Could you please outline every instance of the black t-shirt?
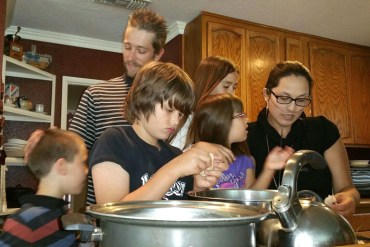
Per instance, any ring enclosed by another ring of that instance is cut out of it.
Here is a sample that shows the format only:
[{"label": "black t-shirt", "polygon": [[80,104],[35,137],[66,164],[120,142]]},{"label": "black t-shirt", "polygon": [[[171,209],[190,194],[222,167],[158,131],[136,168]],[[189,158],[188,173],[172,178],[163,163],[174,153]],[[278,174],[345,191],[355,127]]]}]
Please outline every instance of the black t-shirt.
[{"label": "black t-shirt", "polygon": [[[140,139],[131,126],[125,126],[121,127],[108,128],[95,143],[91,151],[89,159],[89,172],[91,175],[91,168],[95,165],[102,162],[107,161],[113,162],[118,164],[130,175],[130,192],[131,192],[137,189],[147,182],[154,173],[171,160],[181,154],[181,150],[168,144],[163,141],[159,141],[160,146],[160,150]],[[193,189],[193,176],[187,176],[177,180],[163,198],[166,200],[176,200],[187,199],[187,192]],[[93,188],[93,186],[89,186],[89,188]]]},{"label": "black t-shirt", "polygon": [[[270,151],[277,146],[291,146],[295,151],[304,150],[312,150],[324,155],[324,152],[332,146],[340,137],[339,131],[335,124],[322,116],[316,117],[300,118],[293,124],[290,132],[285,138],[281,138],[280,134],[268,123],[266,116],[266,111],[264,108],[259,114],[257,121],[248,124],[248,138],[247,140],[251,154],[256,159],[256,176],[260,175],[269,149]],[[332,193],[332,179],[330,171],[328,167],[321,170],[312,169],[310,165],[307,165],[302,168],[297,180],[297,190],[311,190],[320,195],[323,199]],[[279,185],[283,176],[283,171],[277,171],[274,178]],[[277,189],[274,180],[270,185],[269,189]]]}]

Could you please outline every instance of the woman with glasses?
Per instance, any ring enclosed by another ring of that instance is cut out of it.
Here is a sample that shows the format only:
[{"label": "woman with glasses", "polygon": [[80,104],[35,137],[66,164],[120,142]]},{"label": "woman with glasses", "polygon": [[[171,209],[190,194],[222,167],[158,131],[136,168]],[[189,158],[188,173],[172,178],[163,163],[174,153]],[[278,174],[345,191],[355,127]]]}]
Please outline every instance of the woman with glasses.
[{"label": "woman with glasses", "polygon": [[[336,125],[323,116],[305,118],[304,110],[311,102],[311,93],[313,81],[308,69],[298,62],[287,61],[277,64],[271,71],[264,89],[263,94],[267,106],[259,113],[257,121],[249,124],[248,132],[248,144],[252,155],[256,160],[256,175],[260,174],[266,157],[275,146],[291,146],[295,151],[306,149],[316,151],[324,156],[329,166],[322,170],[316,170],[306,165],[301,171],[297,183],[297,190],[314,190],[322,199],[330,195],[335,194],[336,203],[330,207],[345,216],[353,215],[360,196],[352,182],[347,153]],[[283,171],[275,172],[270,188],[276,190],[281,183]]]},{"label": "woman with glasses", "polygon": [[277,147],[273,149],[266,160],[264,168],[257,181],[255,178],[255,167],[253,158],[250,155],[246,141],[248,130],[247,118],[244,112],[242,101],[238,97],[231,94],[208,95],[200,101],[196,106],[191,125],[188,134],[188,138],[193,144],[200,141],[218,144],[230,149],[234,154],[236,158],[234,162],[230,164],[228,169],[224,171],[214,187],[217,188],[242,188],[265,189],[269,186],[275,171],[284,167],[288,158],[292,155],[293,149],[288,147],[286,148]]}]

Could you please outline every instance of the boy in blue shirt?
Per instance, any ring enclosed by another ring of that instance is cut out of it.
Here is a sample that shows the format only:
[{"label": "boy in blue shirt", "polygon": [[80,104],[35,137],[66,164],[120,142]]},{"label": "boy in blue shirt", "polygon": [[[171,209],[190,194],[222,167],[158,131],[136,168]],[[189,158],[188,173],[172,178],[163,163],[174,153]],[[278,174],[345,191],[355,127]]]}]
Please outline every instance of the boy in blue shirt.
[{"label": "boy in blue shirt", "polygon": [[78,246],[74,232],[63,231],[61,220],[61,216],[67,213],[67,203],[63,199],[64,194],[79,194],[83,188],[87,172],[86,162],[87,158],[87,150],[81,137],[73,132],[61,130],[55,128],[45,130],[39,140],[35,145],[30,154],[28,160],[28,166],[33,174],[40,180],[36,195],[26,195],[20,198],[21,208],[14,214],[8,217],[4,224],[0,238],[0,246],[24,247],[25,246],[51,246],[55,247]]}]

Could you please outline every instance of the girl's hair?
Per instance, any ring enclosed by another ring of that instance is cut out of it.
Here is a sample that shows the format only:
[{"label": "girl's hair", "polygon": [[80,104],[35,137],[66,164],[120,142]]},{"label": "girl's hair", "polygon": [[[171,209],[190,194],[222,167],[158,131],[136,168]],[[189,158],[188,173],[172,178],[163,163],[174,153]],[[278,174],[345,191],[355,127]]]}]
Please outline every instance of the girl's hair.
[{"label": "girl's hair", "polygon": [[[186,147],[198,141],[203,141],[222,145],[229,148],[228,138],[232,123],[234,114],[244,112],[242,101],[236,96],[229,94],[219,94],[217,95],[211,95],[204,98],[197,105],[195,110],[193,119],[188,133]],[[245,154],[249,156],[249,152],[246,141],[231,144],[231,149],[235,155]]]},{"label": "girl's hair", "polygon": [[[194,108],[202,98],[208,96],[227,75],[234,72],[240,73],[239,72],[235,64],[230,60],[226,58],[219,56],[211,56],[202,60],[198,66],[196,70],[194,78],[195,86],[195,99]],[[181,120],[179,124],[176,129],[169,138],[167,142],[171,142],[185,123],[187,119],[187,114]]]},{"label": "girl's hair", "polygon": [[195,86],[195,91],[196,97],[195,102],[196,106],[200,100],[204,97],[208,96],[221,81],[223,79],[229,74],[233,72],[239,72],[235,64],[230,60],[226,58],[219,56],[211,56],[202,60],[198,66],[196,70],[194,78]]},{"label": "girl's hair", "polygon": [[270,94],[271,90],[276,87],[277,87],[281,78],[286,77],[292,75],[298,76],[302,76],[306,78],[308,82],[309,86],[309,95],[311,95],[311,92],[313,84],[313,80],[308,69],[301,63],[297,61],[287,61],[279,63],[271,70],[267,81],[265,87],[267,89],[268,94]]},{"label": "girl's hair", "polygon": [[152,10],[148,9],[138,9],[133,12],[129,17],[128,26],[156,34],[152,42],[152,45],[156,54],[158,54],[161,49],[164,48],[167,36],[167,25],[165,19],[161,16]]},{"label": "girl's hair", "polygon": [[75,133],[71,131],[62,130],[58,129],[49,129],[45,130],[40,140],[32,150],[29,157],[28,166],[32,173],[39,179],[47,175],[50,171],[52,166],[58,159],[63,158],[68,162],[72,162],[79,153],[85,148],[85,144],[83,140],[80,136]]},{"label": "girl's hair", "polygon": [[195,95],[194,97],[193,83],[189,76],[180,68],[172,63],[154,62],[150,62],[141,68],[135,77],[133,84],[126,99],[125,108],[125,117],[132,125],[137,118],[138,120],[141,113],[148,119],[150,115],[154,113],[156,104],[160,103],[162,107],[164,102],[168,100],[169,107],[176,109],[185,115],[190,113],[194,103]]}]

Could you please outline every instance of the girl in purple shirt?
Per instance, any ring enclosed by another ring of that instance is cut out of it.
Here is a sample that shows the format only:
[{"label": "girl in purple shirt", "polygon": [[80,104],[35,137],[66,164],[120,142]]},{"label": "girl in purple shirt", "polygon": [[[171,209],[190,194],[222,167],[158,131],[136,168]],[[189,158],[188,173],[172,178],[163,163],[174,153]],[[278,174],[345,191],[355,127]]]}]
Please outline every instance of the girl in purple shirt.
[{"label": "girl in purple shirt", "polygon": [[197,105],[194,113],[194,117],[187,137],[187,142],[194,142],[202,141],[219,144],[231,149],[236,157],[236,159],[222,175],[214,187],[217,188],[240,188],[267,189],[276,170],[284,167],[287,160],[293,152],[293,149],[289,147],[277,147],[272,150],[266,160],[263,171],[256,180],[254,173],[255,167],[253,158],[250,154],[246,141],[248,131],[247,117],[244,111],[242,101],[236,96],[229,94],[208,95],[200,101]]}]

